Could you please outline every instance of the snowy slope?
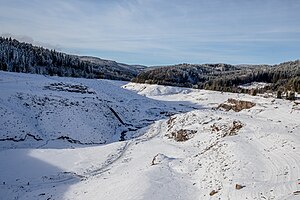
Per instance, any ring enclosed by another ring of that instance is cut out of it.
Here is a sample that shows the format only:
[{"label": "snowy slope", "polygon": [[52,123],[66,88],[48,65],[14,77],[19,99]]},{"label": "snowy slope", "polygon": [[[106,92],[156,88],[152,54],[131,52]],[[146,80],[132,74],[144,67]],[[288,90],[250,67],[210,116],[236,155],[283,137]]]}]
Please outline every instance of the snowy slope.
[{"label": "snowy slope", "polygon": [[[300,195],[300,152],[300,105],[290,101],[244,95],[192,89],[101,80],[95,80],[49,77],[0,72],[1,91],[0,156],[0,199],[298,199]],[[216,108],[230,98],[256,103],[254,107],[238,112]],[[70,141],[59,139],[62,135],[72,139]],[[73,92],[78,89],[85,92],[81,93]],[[124,138],[120,141],[122,132]]]},{"label": "snowy slope", "polygon": [[1,112],[0,117],[0,140],[15,141],[23,140],[26,138],[47,142],[51,140],[64,139],[72,140],[74,143],[101,144],[119,141],[121,133],[130,130],[135,130],[150,124],[157,119],[166,118],[166,114],[173,112],[186,111],[184,107],[178,110],[176,104],[172,105],[163,102],[150,99],[121,88],[127,82],[122,82],[106,80],[96,80],[50,77],[42,76],[0,72],[1,95],[0,99],[1,103],[0,108]]}]

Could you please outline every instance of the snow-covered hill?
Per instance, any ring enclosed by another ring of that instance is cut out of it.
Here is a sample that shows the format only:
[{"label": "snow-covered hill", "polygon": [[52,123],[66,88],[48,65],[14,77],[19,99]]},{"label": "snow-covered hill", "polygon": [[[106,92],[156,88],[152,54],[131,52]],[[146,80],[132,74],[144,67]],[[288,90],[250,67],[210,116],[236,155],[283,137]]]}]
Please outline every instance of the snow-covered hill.
[{"label": "snow-covered hill", "polygon": [[270,98],[255,97],[242,94],[223,93],[210,91],[103,80],[93,80],[51,77],[35,75],[0,72],[0,160],[0,199],[156,199],[298,199],[300,195],[300,103]]}]

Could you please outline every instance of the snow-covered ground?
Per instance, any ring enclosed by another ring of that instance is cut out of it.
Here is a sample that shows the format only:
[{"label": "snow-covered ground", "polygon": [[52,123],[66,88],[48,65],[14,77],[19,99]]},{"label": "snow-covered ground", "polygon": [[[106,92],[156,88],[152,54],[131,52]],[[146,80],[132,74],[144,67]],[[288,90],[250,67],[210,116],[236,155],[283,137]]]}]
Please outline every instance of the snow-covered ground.
[{"label": "snow-covered ground", "polygon": [[[96,80],[50,77],[35,75],[0,72],[0,196],[2,200],[20,199],[173,199],[300,199],[300,105],[291,101],[238,94],[153,85],[140,84],[106,80]],[[229,99],[233,99],[255,103],[254,107],[236,112],[232,110],[227,111],[217,107]]]},{"label": "snow-covered ground", "polygon": [[244,84],[239,86],[240,88],[247,89],[258,89],[265,88],[265,87],[270,85],[269,83],[259,82],[252,82],[250,83]]}]

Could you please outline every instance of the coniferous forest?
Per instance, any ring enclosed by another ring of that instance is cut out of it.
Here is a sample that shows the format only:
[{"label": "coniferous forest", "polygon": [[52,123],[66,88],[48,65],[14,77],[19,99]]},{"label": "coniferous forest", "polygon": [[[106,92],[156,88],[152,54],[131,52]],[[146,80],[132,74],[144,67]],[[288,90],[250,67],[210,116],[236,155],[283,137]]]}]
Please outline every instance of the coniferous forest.
[{"label": "coniferous forest", "polygon": [[38,47],[31,44],[20,42],[14,39],[0,37],[0,70],[15,72],[32,73],[54,76],[52,75],[74,77],[95,78],[99,78],[123,80],[129,80],[136,76],[142,67],[132,66],[115,62],[114,61],[104,60],[98,58],[82,56],[71,55],[53,50],[46,49],[42,47]]},{"label": "coniferous forest", "polygon": [[200,65],[184,64],[162,67],[158,67],[143,71],[132,81],[142,83],[158,84],[175,86],[190,87],[201,89],[205,89],[229,92],[243,92],[241,93],[251,92],[238,86],[254,82],[262,82],[269,83],[269,86],[254,92],[258,92],[262,93],[267,91],[267,90],[284,92],[285,91],[293,91],[300,92],[300,61],[296,60],[275,65],[236,65],[236,66],[225,64],[206,64]]}]

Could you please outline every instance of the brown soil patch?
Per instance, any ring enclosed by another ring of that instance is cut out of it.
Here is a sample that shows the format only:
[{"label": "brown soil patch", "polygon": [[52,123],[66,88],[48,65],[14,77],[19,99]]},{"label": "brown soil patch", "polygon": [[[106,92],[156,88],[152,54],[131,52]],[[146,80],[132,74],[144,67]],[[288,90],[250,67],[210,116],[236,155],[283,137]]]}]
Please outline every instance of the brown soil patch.
[{"label": "brown soil patch", "polygon": [[249,109],[255,106],[256,104],[252,102],[248,101],[238,100],[230,98],[230,99],[227,100],[227,102],[221,104],[217,107],[218,109],[221,108],[225,109],[226,111],[233,110],[236,112],[238,112],[245,109]]}]

